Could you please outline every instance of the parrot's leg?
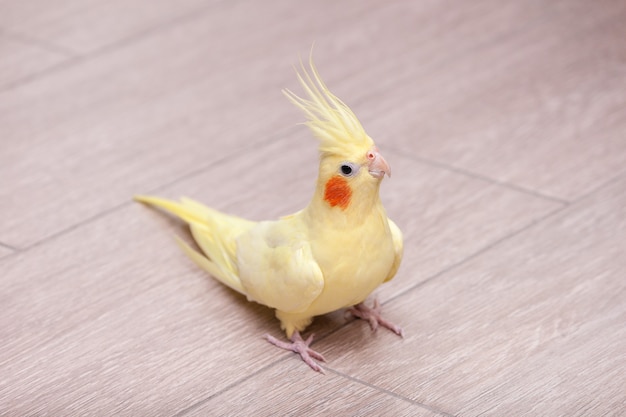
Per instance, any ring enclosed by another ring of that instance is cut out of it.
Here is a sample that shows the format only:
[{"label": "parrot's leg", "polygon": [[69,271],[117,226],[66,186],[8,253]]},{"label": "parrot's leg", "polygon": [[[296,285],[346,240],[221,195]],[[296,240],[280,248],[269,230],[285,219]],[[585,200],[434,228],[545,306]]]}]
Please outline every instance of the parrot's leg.
[{"label": "parrot's leg", "polygon": [[381,317],[381,308],[377,299],[375,299],[373,308],[368,307],[363,303],[358,304],[345,311],[353,316],[368,321],[372,330],[375,331],[378,329],[379,325],[388,329],[400,336],[404,337],[403,329]]},{"label": "parrot's leg", "polygon": [[309,346],[313,340],[313,335],[309,336],[306,341],[303,340],[299,332],[295,331],[291,338],[291,343],[281,341],[270,335],[266,335],[266,339],[271,343],[280,348],[298,353],[304,362],[317,372],[324,373],[323,369],[314,361],[317,360],[325,362],[325,358],[319,353],[313,350]]}]

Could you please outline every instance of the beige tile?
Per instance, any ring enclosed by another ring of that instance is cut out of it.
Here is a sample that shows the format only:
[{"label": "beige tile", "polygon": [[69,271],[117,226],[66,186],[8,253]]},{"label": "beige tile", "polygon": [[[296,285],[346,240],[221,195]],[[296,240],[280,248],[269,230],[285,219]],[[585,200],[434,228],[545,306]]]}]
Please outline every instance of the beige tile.
[{"label": "beige tile", "polygon": [[0,90],[16,82],[24,80],[45,70],[61,63],[67,60],[68,56],[58,52],[52,51],[40,46],[13,38],[0,31],[0,55],[2,58],[0,61]]},{"label": "beige tile", "polygon": [[14,252],[11,248],[4,246],[1,243],[0,245],[0,258],[1,258],[10,254]]},{"label": "beige tile", "polygon": [[98,49],[141,33],[191,14],[209,10],[213,7],[200,0],[186,0],[174,2],[159,0],[148,3],[137,1],[64,0],[55,2],[54,7],[50,7],[45,0],[5,1],[0,2],[3,12],[0,16],[0,27],[5,27],[18,32],[57,44],[83,54]]},{"label": "beige tile", "polygon": [[172,228],[162,221],[160,225],[141,206],[128,207],[48,243],[2,260],[3,277],[0,283],[3,311],[0,321],[0,402],[4,411],[19,415],[50,414],[96,414],[135,415],[139,414],[170,415],[224,388],[256,370],[278,359],[282,354],[262,339],[263,334],[274,330],[277,325],[270,310],[247,301],[201,273],[175,250],[171,236]]},{"label": "beige tile", "polygon": [[[465,37],[456,39],[465,49],[448,54],[445,48],[423,64],[424,57],[409,54],[396,63],[399,68],[395,75],[375,86],[363,108],[364,118],[375,121],[369,128],[375,135],[387,135],[397,149],[566,200],[574,200],[623,170],[626,159],[626,141],[621,137],[626,125],[623,109],[626,103],[625,65],[626,55],[624,18],[626,11],[622,2],[605,1],[600,4],[575,1],[567,2],[541,3],[539,10],[527,3],[510,3],[491,13],[487,13],[466,28]],[[494,27],[494,32],[484,31],[485,27]],[[483,38],[485,33],[491,34],[487,40]],[[519,13],[505,13],[514,9]]]},{"label": "beige tile", "polygon": [[621,253],[626,249],[623,237],[626,229],[626,178],[622,178],[596,194],[500,244],[479,256],[395,300],[386,307],[387,316],[406,317],[406,338],[402,340],[386,331],[373,335],[363,322],[354,323],[320,342],[315,348],[330,358],[329,366],[338,371],[433,407],[445,407],[448,412],[457,415],[602,415],[619,415],[624,413],[624,378],[626,332],[623,325],[626,315],[624,300],[626,293],[622,272],[626,265]]},{"label": "beige tile", "polygon": [[[17,246],[25,246],[73,224],[76,219],[86,219],[131,193],[135,187],[152,188],[238,146],[281,130],[299,117],[279,95],[279,88],[293,83],[289,66],[303,39],[325,27],[315,19],[316,8],[310,9],[310,20],[284,23],[300,29],[292,44],[278,43],[275,50],[261,50],[252,46],[282,39],[291,26],[274,26],[262,36],[239,33],[222,19],[227,11],[239,18],[237,27],[260,28],[247,9],[233,8],[164,31],[133,46],[0,97],[3,124],[13,144],[5,154],[10,163],[2,164],[5,177],[16,178],[5,194],[22,196],[18,202],[6,198],[2,210],[10,220],[0,234]],[[459,58],[464,65],[439,67],[450,55],[424,62],[423,82],[416,76],[414,60],[424,61],[418,50],[407,54],[410,45],[426,41],[425,33],[441,29],[433,22],[422,31],[410,31],[411,23],[431,21],[427,17],[438,8],[430,4],[423,10],[414,10],[400,2],[376,12],[361,12],[361,27],[338,28],[329,23],[329,32],[317,46],[320,65],[339,91],[346,94],[375,136],[389,139],[398,149],[456,165],[459,158],[474,154],[477,167],[487,160],[506,160],[505,168],[534,173],[535,157],[525,157],[529,152],[545,160],[542,165],[562,166],[545,157],[552,149],[518,152],[518,141],[507,142],[514,159],[480,148],[468,153],[465,148],[483,139],[460,141],[444,129],[468,129],[468,123],[488,119],[443,111],[451,106],[470,110],[477,107],[458,91],[474,86],[470,92],[478,91],[491,78],[485,67],[467,66],[475,62],[487,64],[511,47],[507,43],[483,53],[491,59],[477,59],[465,54]],[[604,135],[612,144],[593,147],[602,155],[591,159],[577,148],[564,153],[573,156],[562,164],[572,166],[554,184],[574,184],[584,191],[619,168],[622,160],[621,145],[611,129],[621,126],[616,118]],[[456,29],[441,39],[438,50],[448,50],[455,40],[470,39],[473,52],[486,40],[468,23],[485,11],[481,8],[457,10],[443,25]],[[517,9],[504,8],[483,15],[490,22],[512,22]],[[463,144],[456,156],[443,157],[430,149]],[[388,23],[394,15],[402,15],[396,30],[406,30],[409,36],[398,39]],[[424,97],[418,102],[432,108],[440,116],[436,117],[415,108],[415,97]],[[489,171],[483,173],[532,188],[536,186]],[[273,10],[276,19],[284,19],[292,10],[285,5]],[[363,69],[363,62],[375,52],[384,57]],[[226,49],[218,34],[229,35],[236,44]],[[534,19],[543,9],[537,6],[522,10]],[[40,163],[43,156],[52,160],[66,159],[61,166]],[[66,213],[50,224],[45,212]],[[532,45],[541,31],[519,39]],[[525,55],[505,60],[509,69]],[[100,184],[113,177],[120,188]],[[177,60],[162,60],[169,51],[176,54]],[[431,86],[425,95],[414,86]],[[382,16],[383,25],[366,24]],[[394,63],[401,67],[395,73],[389,69]],[[205,71],[208,60],[212,69],[209,77]],[[63,201],[53,198],[66,190]],[[544,171],[549,183],[553,171]],[[241,123],[241,114],[245,114],[249,122]],[[208,40],[198,46],[196,37]],[[457,119],[441,118],[442,112]],[[331,43],[332,35],[343,42]],[[449,82],[467,79],[464,84]]]},{"label": "beige tile", "polygon": [[[93,387],[60,393],[58,403],[51,404],[52,388],[72,375],[89,370],[89,362],[106,363],[94,376],[102,389],[112,390],[109,398],[121,398],[123,389],[134,391],[134,375],[116,371],[120,360],[124,364],[139,362],[148,342],[161,343],[166,352],[157,352],[158,359],[183,370],[191,364],[173,361],[169,355],[187,349],[200,355],[206,363],[198,372],[232,374],[214,392],[246,374],[260,351],[259,361],[266,363],[284,354],[273,349],[266,349],[262,334],[282,335],[270,309],[255,306],[223,289],[186,259],[171,239],[172,223],[163,216],[134,204],[130,209],[126,207],[31,249],[3,260],[2,269],[7,272],[2,282],[2,293],[6,294],[2,330],[2,366],[14,376],[4,397],[12,399],[37,394],[36,404],[49,403],[54,411],[69,401],[88,401],[76,410],[92,406]],[[394,169],[393,181],[385,181],[387,206],[407,233],[407,257],[401,273],[382,293],[383,298],[406,289],[441,269],[555,208],[558,204],[436,168],[421,165],[392,152],[387,156]],[[302,208],[310,199],[316,172],[316,142],[302,134],[292,134],[263,147],[215,164],[201,173],[171,186],[158,194],[173,197],[189,195],[222,210],[255,219],[274,218]],[[343,323],[343,314],[339,312],[317,320],[310,330],[322,336]],[[250,343],[250,358],[240,358],[241,368],[216,365],[226,361],[225,356],[242,343]],[[188,323],[177,330],[163,325],[164,313],[168,320]],[[132,404],[144,404],[151,392],[138,391]],[[192,340],[169,341],[174,330],[180,339],[185,332],[193,333]],[[154,405],[170,411],[169,398]],[[70,356],[84,358],[67,369]],[[234,314],[225,320],[221,311],[232,308]],[[232,326],[239,328],[234,336],[223,335]],[[109,347],[100,353],[96,347],[101,345],[106,339]],[[94,407],[113,407],[110,403],[94,402]],[[116,387],[106,387],[113,379],[122,380]],[[192,303],[183,310],[177,310],[177,303]],[[25,404],[15,403],[16,410],[29,410]],[[429,202],[427,209],[419,207],[421,198]],[[223,172],[234,173],[228,181],[224,180]],[[479,236],[469,242],[464,237],[468,234]],[[192,297],[193,301],[181,301],[180,297]],[[211,343],[206,341],[208,332],[212,332]],[[79,378],[76,383],[81,387],[86,382]],[[129,346],[123,356],[120,346]],[[469,217],[462,214],[472,211],[477,213]],[[210,294],[221,300],[217,304]]]},{"label": "beige tile", "polygon": [[[280,10],[261,10],[284,24],[267,27],[262,36],[257,34],[264,26],[250,11],[228,2],[231,8],[164,30],[152,37],[92,59],[18,88],[0,94],[0,122],[8,144],[0,155],[0,176],[12,179],[0,192],[0,213],[10,221],[0,224],[0,237],[16,247],[25,247],[87,219],[124,201],[138,189],[152,189],[207,166],[241,148],[264,142],[304,119],[280,94],[281,87],[296,86],[292,66],[298,52],[308,52],[309,36],[332,22],[307,14],[304,21],[286,19],[296,11],[284,4]],[[329,55],[319,54],[320,68],[324,68],[329,81],[358,67],[360,61],[349,59],[359,54],[353,43],[339,45],[349,65],[329,65]],[[339,21],[346,15],[369,10],[366,2],[356,10],[339,9],[333,18]],[[286,32],[297,30],[291,43],[280,43]],[[329,45],[332,33],[327,33],[318,46]],[[230,13],[238,18],[236,27],[225,18]],[[367,13],[367,19],[375,20],[375,12]],[[264,49],[266,44],[276,44],[276,48]],[[223,43],[224,38],[232,39],[232,43]]]},{"label": "beige tile", "polygon": [[375,389],[339,376],[331,372],[323,376],[312,372],[306,372],[299,362],[291,361],[283,361],[244,382],[204,402],[181,415],[188,416],[200,416],[213,415],[228,416],[251,415],[292,415],[323,416],[332,415],[373,416],[387,415],[400,416],[440,416],[441,414],[419,406],[404,399],[400,399]]},{"label": "beige tile", "polygon": [[[104,409],[127,415],[146,408],[156,413],[174,412],[218,391],[262,366],[287,354],[274,349],[260,338],[266,333],[282,336],[271,310],[247,302],[214,282],[183,256],[171,238],[172,232],[182,232],[163,216],[137,205],[131,205],[4,260],[1,267],[6,272],[0,284],[0,293],[4,293],[0,366],[6,378],[0,396],[16,412],[25,414],[43,411],[54,413],[67,409],[76,412]],[[201,174],[173,186],[162,195],[185,194],[199,198],[221,209],[258,219],[275,217],[301,208],[310,199],[316,168],[316,143],[310,137],[303,141],[293,135],[236,158],[220,162]],[[317,320],[310,330],[322,336],[343,323],[343,315],[338,313]],[[220,173],[226,171],[237,173],[232,184],[226,184]],[[188,375],[174,390],[167,391],[181,373]],[[237,361],[229,361],[231,352],[247,350],[250,355],[237,353]],[[311,372],[298,361],[301,371]],[[232,308],[232,316],[222,313]],[[179,390],[186,392],[180,399]]]},{"label": "beige tile", "polygon": [[[261,50],[266,52],[282,45],[291,44],[299,50],[307,51],[312,42],[322,47],[329,36],[334,40],[329,47],[343,55],[342,50],[347,44],[369,44],[369,48],[361,50],[359,54],[368,55],[373,59],[383,59],[398,51],[405,43],[405,39],[412,36],[415,23],[408,20],[409,14],[415,7],[402,1],[387,2],[384,6],[378,2],[353,0],[340,4],[326,0],[313,3],[295,3],[284,0],[274,0],[262,4],[215,1],[186,0],[173,3],[162,0],[152,1],[149,6],[139,1],[62,0],[53,7],[45,7],[46,3],[41,0],[3,0],[0,4],[5,12],[0,18],[0,25],[25,34],[59,44],[84,54],[133,42],[136,38],[148,36],[169,26],[174,26],[207,15],[212,26],[223,23],[228,26],[217,35],[223,45],[237,47],[238,37],[245,37],[252,34],[258,39],[263,39],[269,32],[277,30],[284,34],[278,43],[264,43]],[[420,25],[428,22],[426,12],[436,13],[441,6],[438,1],[421,2],[421,8],[424,18]],[[405,37],[393,39],[390,35],[402,33]],[[341,32],[343,36],[336,36],[333,32]],[[382,40],[386,45],[375,45]]]},{"label": "beige tile", "polygon": [[523,228],[562,207],[562,203],[546,200],[489,182],[462,175],[440,168],[426,165],[393,151],[388,153],[393,162],[393,176],[389,181],[385,180],[381,194],[389,215],[399,226],[403,232],[405,240],[405,252],[400,270],[394,280],[382,286],[375,294],[382,300],[388,299],[478,252],[499,240]]},{"label": "beige tile", "polygon": [[[173,415],[186,409],[189,414],[283,414],[432,415],[437,411],[458,415],[624,415],[625,287],[621,278],[626,195],[625,178],[547,218],[562,207],[559,199],[574,201],[623,171],[624,161],[624,3],[608,0],[591,3],[580,0],[509,2],[394,1],[294,2],[154,2],[149,9],[136,2],[72,1],[0,0],[0,28],[13,28],[33,43],[0,43],[4,59],[0,65],[0,243],[26,250],[12,252],[0,244],[0,404],[7,415]],[[279,93],[284,86],[298,91],[291,66],[315,42],[315,60],[328,85],[352,106],[393,167],[394,177],[383,182],[383,198],[389,214],[405,231],[406,255],[398,277],[378,291],[386,316],[406,328],[406,340],[382,331],[373,336],[365,323],[355,322],[329,335],[345,323],[342,311],[319,318],[309,330],[319,335],[314,347],[329,359],[326,377],[310,371],[295,355],[275,349],[262,339],[262,334],[282,335],[272,312],[225,289],[183,257],[170,235],[186,233],[176,222],[129,201],[131,194],[149,192],[172,197],[187,195],[220,209],[255,219],[273,218],[304,207],[311,196],[316,169],[315,143],[304,128],[293,126],[303,118]],[[55,68],[47,53],[86,53],[72,65]],[[6,69],[13,84],[15,68],[40,75],[18,85],[2,82]]]}]

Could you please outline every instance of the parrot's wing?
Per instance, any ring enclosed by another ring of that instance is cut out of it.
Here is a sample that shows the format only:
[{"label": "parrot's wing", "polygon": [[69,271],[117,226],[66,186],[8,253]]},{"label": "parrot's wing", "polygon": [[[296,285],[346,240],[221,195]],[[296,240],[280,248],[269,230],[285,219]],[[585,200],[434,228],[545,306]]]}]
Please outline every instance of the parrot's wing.
[{"label": "parrot's wing", "polygon": [[237,257],[239,277],[249,299],[284,312],[295,313],[305,311],[322,292],[324,285],[323,274],[313,256],[305,228],[295,217],[273,222],[261,222],[237,239]]},{"label": "parrot's wing", "polygon": [[401,230],[398,227],[391,219],[388,219],[391,234],[395,252],[395,256],[393,264],[391,269],[385,281],[385,282],[390,281],[394,277],[398,270],[403,256],[403,238]]},{"label": "parrot's wing", "polygon": [[161,208],[177,216],[189,224],[194,239],[203,253],[197,251],[178,238],[177,241],[186,254],[195,262],[221,282],[244,295],[245,291],[240,283],[236,266],[236,238],[252,227],[257,223],[234,216],[225,214],[187,198],[183,198],[178,202],[156,197],[144,196],[136,196],[135,200]]},{"label": "parrot's wing", "polygon": [[193,213],[194,217],[201,219],[201,222],[189,222],[190,228],[194,239],[198,245],[207,256],[213,262],[226,272],[236,277],[237,273],[235,256],[236,250],[236,238],[254,226],[257,223],[239,217],[223,213],[188,198],[181,198],[181,204],[187,211]]}]

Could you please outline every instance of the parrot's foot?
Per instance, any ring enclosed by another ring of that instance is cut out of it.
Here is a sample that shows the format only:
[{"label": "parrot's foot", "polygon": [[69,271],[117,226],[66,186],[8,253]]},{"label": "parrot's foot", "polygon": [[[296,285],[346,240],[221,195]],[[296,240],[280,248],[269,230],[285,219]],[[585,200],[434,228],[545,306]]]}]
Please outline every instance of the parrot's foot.
[{"label": "parrot's foot", "polygon": [[323,369],[314,360],[325,362],[325,358],[319,353],[308,347],[313,342],[313,335],[309,336],[306,341],[303,340],[299,332],[295,331],[291,338],[291,343],[281,341],[270,335],[266,335],[265,337],[269,342],[278,347],[287,350],[292,351],[299,354],[304,362],[317,372],[324,373]]},{"label": "parrot's foot", "polygon": [[358,318],[368,321],[372,330],[375,331],[378,329],[379,325],[388,329],[400,336],[404,337],[403,329],[381,317],[381,308],[378,300],[375,300],[373,308],[369,308],[363,302],[347,310],[346,313]]}]

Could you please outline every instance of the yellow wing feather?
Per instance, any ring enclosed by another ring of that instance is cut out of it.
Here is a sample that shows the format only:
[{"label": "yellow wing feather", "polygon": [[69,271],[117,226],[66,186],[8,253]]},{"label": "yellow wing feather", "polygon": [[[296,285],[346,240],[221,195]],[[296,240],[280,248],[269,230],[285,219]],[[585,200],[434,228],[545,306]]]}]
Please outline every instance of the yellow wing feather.
[{"label": "yellow wing feather", "polygon": [[394,277],[398,270],[400,266],[403,255],[403,238],[402,233],[398,226],[390,219],[388,219],[388,222],[390,229],[395,252],[395,256],[393,264],[391,269],[389,273],[384,282],[390,281]]},{"label": "yellow wing feather", "polygon": [[146,196],[136,196],[134,200],[163,209],[178,217],[189,224],[193,238],[205,254],[198,252],[177,237],[177,241],[185,253],[196,263],[224,284],[245,295],[245,291],[239,279],[236,261],[236,241],[237,237],[253,227],[257,223],[237,217],[225,214],[205,206],[193,200],[185,198],[178,202],[156,197]]}]

